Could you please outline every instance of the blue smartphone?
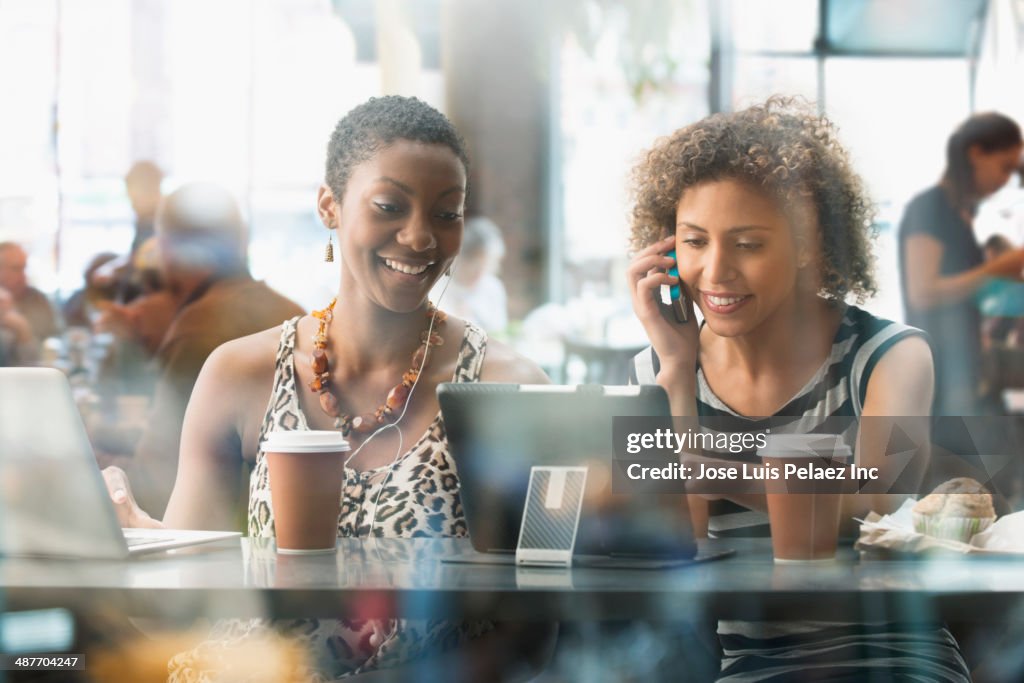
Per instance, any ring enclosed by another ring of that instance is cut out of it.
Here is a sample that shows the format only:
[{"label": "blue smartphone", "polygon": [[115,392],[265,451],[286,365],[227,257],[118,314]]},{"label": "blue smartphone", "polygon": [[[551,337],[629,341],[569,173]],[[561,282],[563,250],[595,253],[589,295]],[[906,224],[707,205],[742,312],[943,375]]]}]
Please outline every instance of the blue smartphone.
[{"label": "blue smartphone", "polygon": [[[669,286],[669,306],[671,307],[674,318],[680,324],[688,322],[688,305],[681,282],[674,285]],[[678,278],[678,265],[676,262],[671,268],[667,270],[667,273]],[[677,258],[676,251],[673,249],[666,254],[675,261]]]}]

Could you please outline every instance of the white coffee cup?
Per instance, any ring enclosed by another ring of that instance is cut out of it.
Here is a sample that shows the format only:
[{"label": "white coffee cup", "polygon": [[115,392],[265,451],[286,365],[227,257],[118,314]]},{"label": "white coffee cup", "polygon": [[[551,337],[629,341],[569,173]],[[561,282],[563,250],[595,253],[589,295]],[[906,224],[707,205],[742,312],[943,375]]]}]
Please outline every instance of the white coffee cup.
[{"label": "white coffee cup", "polygon": [[261,446],[267,461],[278,553],[301,554],[335,552],[338,520],[344,475],[345,453],[350,450],[349,444],[339,432],[329,431],[294,430],[270,432]]}]

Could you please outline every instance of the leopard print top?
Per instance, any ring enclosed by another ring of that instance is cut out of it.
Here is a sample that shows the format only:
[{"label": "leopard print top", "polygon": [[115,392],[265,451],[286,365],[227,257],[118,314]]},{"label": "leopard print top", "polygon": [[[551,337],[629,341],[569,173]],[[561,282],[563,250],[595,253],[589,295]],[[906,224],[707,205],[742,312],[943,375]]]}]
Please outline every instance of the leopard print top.
[{"label": "leopard print top", "polygon": [[[214,627],[208,639],[192,650],[178,655],[169,662],[170,683],[205,680],[204,662],[221,660],[225,651],[247,640],[279,635],[306,649],[315,671],[306,672],[309,680],[328,680],[404,664],[422,655],[455,647],[494,628],[490,622],[465,623],[440,620],[372,620],[340,617],[336,619],[269,620],[221,620]],[[394,463],[362,472],[345,468],[338,536],[406,538],[424,536],[462,537],[467,534],[455,464],[448,453],[443,423],[440,412],[420,439]],[[298,404],[294,358],[297,317],[284,323],[278,349],[272,395],[260,430],[259,447],[250,480],[248,531],[250,538],[271,538],[275,536],[269,479],[262,445],[269,431],[308,429],[307,420]],[[486,347],[486,334],[467,322],[452,382],[478,381]]]},{"label": "leopard print top", "polygon": [[[467,532],[459,495],[459,483],[454,464],[448,453],[442,418],[439,412],[426,432],[396,463],[360,472],[346,467],[338,532],[341,537],[366,537],[466,536]],[[309,430],[305,416],[298,404],[293,356],[297,318],[283,324],[272,395],[260,432],[260,446],[250,479],[248,533],[250,537],[274,537],[271,493],[262,445],[270,430]],[[480,328],[467,323],[452,382],[478,381],[486,347],[486,335]],[[387,476],[388,469],[394,467],[391,476]]]}]

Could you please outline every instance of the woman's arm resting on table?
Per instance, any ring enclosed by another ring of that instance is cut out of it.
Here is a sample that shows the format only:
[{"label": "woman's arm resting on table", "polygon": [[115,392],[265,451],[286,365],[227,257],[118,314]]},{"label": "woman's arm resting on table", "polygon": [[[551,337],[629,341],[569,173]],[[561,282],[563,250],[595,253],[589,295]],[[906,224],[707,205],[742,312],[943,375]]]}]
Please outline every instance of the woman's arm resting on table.
[{"label": "woman's arm resting on table", "polygon": [[[904,485],[920,484],[928,463],[930,421],[929,417],[934,391],[934,373],[930,348],[922,337],[914,336],[899,341],[882,356],[871,374],[867,388],[857,446],[857,465],[864,467],[877,467],[888,480],[899,474],[894,468],[906,467],[901,479]],[[892,511],[907,497],[908,493],[901,494],[860,494],[844,496],[842,520],[846,524],[854,516],[861,518],[871,510],[881,513]],[[897,423],[913,443],[923,445],[909,463],[898,462],[895,456],[886,454],[892,428]]]}]

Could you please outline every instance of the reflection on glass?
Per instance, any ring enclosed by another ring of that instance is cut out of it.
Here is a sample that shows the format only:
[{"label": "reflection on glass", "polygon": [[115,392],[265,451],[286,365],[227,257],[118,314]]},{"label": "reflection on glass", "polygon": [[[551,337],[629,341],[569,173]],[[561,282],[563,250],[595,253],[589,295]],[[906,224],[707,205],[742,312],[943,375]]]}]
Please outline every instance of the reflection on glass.
[{"label": "reflection on glass", "polygon": [[74,620],[70,611],[62,608],[52,609],[12,612],[0,614],[0,652],[12,654],[66,651],[71,646],[74,636]]}]

